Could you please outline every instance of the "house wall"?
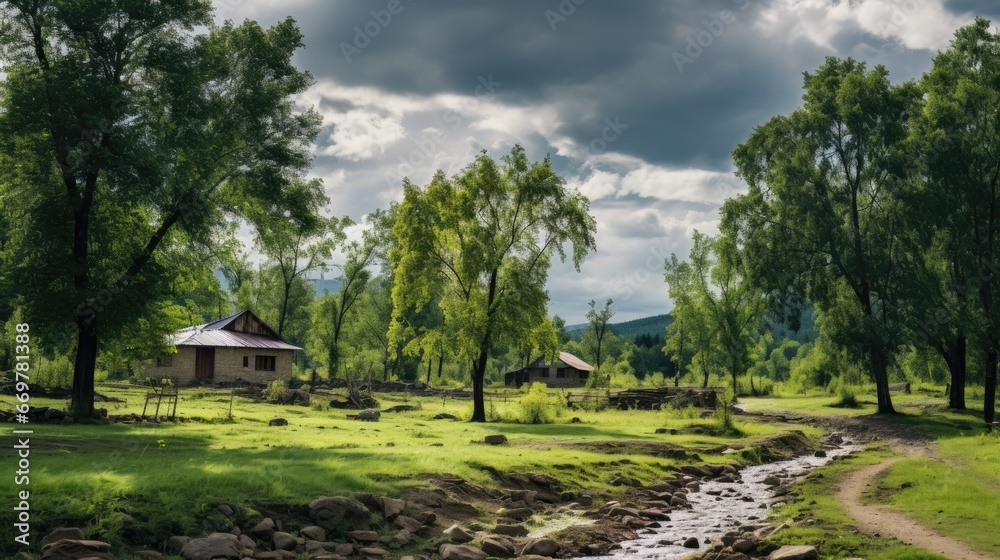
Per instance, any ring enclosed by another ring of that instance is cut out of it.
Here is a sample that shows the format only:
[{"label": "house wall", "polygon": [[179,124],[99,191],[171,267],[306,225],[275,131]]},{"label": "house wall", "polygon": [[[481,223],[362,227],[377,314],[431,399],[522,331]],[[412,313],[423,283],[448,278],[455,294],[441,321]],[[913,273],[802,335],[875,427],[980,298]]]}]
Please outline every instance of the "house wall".
[{"label": "house wall", "polygon": [[[585,385],[586,380],[580,379],[578,370],[571,368],[566,369],[566,376],[561,378],[556,375],[552,368],[543,369],[533,369],[529,370],[529,382],[535,382],[544,383],[549,387],[581,387]],[[546,377],[541,375],[543,371],[550,375]]]},{"label": "house wall", "polygon": [[[233,382],[239,380],[251,383],[265,384],[275,379],[281,379],[287,383],[291,379],[293,350],[216,347],[214,375],[211,381],[220,382]],[[156,366],[156,359],[146,365],[146,374],[152,378],[170,377],[176,379],[181,386],[196,383],[195,368],[196,346],[177,346],[177,353],[172,355],[171,366]],[[257,355],[266,356],[275,356],[275,371],[255,371],[255,359]],[[248,356],[248,367],[243,367],[243,356]]]}]

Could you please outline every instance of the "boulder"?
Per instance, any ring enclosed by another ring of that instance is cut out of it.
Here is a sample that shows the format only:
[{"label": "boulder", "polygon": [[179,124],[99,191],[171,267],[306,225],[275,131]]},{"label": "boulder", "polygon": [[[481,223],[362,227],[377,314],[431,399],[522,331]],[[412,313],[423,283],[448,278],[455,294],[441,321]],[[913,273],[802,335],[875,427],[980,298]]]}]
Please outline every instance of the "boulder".
[{"label": "boulder", "polygon": [[408,516],[398,515],[393,522],[398,528],[407,530],[412,533],[416,533],[422,528],[424,524],[417,520]]},{"label": "boulder", "polygon": [[768,556],[768,560],[816,560],[818,555],[815,547],[802,545],[785,545],[774,551]]},{"label": "boulder", "polygon": [[686,548],[699,548],[700,544],[696,537],[689,537],[683,541],[682,546]]},{"label": "boulder", "polygon": [[487,538],[482,541],[482,550],[488,555],[494,557],[511,557],[514,553],[513,548],[499,540]]},{"label": "boulder", "polygon": [[78,539],[62,539],[42,546],[42,560],[76,560],[84,558],[92,558],[96,560],[116,560],[110,551],[112,545],[101,541]]},{"label": "boulder", "polygon": [[258,553],[253,556],[258,560],[294,560],[298,556],[295,552],[286,550],[273,550],[275,551],[270,551]]},{"label": "boulder", "polygon": [[249,533],[259,535],[269,535],[276,530],[276,525],[272,518],[264,518],[252,528]]},{"label": "boulder", "polygon": [[361,530],[354,530],[347,533],[348,540],[359,543],[375,543],[378,539],[378,535],[375,531]]},{"label": "boulder", "polygon": [[242,547],[237,536],[227,533],[214,533],[204,538],[193,539],[183,546],[180,555],[187,560],[214,560],[218,559],[235,560],[242,558]]},{"label": "boulder", "polygon": [[364,547],[359,549],[359,553],[368,556],[382,557],[387,555],[388,551],[382,548],[372,546],[374,547]]},{"label": "boulder", "polygon": [[496,434],[492,435],[487,435],[484,439],[485,443],[492,445],[500,445],[506,443],[508,441],[505,435],[501,434]]},{"label": "boulder", "polygon": [[300,389],[296,389],[294,390],[290,389],[285,391],[284,400],[284,404],[289,404],[307,406],[310,404],[310,396],[308,392]]},{"label": "boulder", "polygon": [[388,521],[391,521],[401,514],[405,508],[406,503],[402,500],[384,497],[380,499],[382,508],[383,518]]},{"label": "boulder", "polygon": [[78,528],[71,528],[61,527],[54,530],[42,538],[41,543],[42,547],[53,542],[65,539],[74,540],[86,540],[86,536],[82,530]]},{"label": "boulder", "polygon": [[271,420],[270,420],[268,424],[268,425],[272,427],[279,426],[286,426],[288,425],[288,421],[286,419],[282,418],[275,418]]},{"label": "boulder", "polygon": [[736,541],[731,545],[734,551],[740,553],[748,553],[754,550],[756,546],[752,541],[744,539]]},{"label": "boulder", "polygon": [[448,536],[451,541],[455,543],[466,543],[471,541],[475,538],[469,533],[456,524],[451,526],[444,531],[444,535]]},{"label": "boulder", "polygon": [[309,540],[320,541],[326,541],[326,530],[317,526],[308,526],[299,530],[299,534]]},{"label": "boulder", "polygon": [[439,550],[439,553],[443,560],[486,560],[489,556],[484,552],[476,548],[470,546],[458,544],[442,544]]},{"label": "boulder", "polygon": [[814,454],[815,457],[820,458],[825,458],[828,456],[827,455],[826,451],[822,450],[817,450]]},{"label": "boulder", "polygon": [[369,421],[378,422],[380,418],[381,412],[375,409],[368,409],[359,412],[356,416],[356,419],[362,421]]},{"label": "boulder", "polygon": [[282,532],[275,532],[272,536],[272,541],[274,545],[275,549],[288,550],[290,551],[295,550],[297,543],[297,538],[288,533]]},{"label": "boulder", "polygon": [[550,538],[543,537],[531,540],[522,548],[521,555],[535,555],[551,557],[555,556],[559,551],[561,547],[558,542]]},{"label": "boulder", "polygon": [[405,529],[401,529],[392,536],[392,541],[402,546],[408,545],[412,538],[412,532]]},{"label": "boulder", "polygon": [[523,525],[515,524],[497,524],[493,532],[494,534],[516,537],[528,536],[529,532]]},{"label": "boulder", "polygon": [[361,530],[368,530],[371,515],[369,510],[361,503],[346,497],[337,496],[335,497],[320,497],[309,504],[310,512],[310,518],[319,526],[327,530],[336,530],[341,524],[345,524],[348,529]]},{"label": "boulder", "polygon": [[772,475],[765,478],[762,482],[764,485],[772,487],[780,485],[782,481],[777,477]]}]

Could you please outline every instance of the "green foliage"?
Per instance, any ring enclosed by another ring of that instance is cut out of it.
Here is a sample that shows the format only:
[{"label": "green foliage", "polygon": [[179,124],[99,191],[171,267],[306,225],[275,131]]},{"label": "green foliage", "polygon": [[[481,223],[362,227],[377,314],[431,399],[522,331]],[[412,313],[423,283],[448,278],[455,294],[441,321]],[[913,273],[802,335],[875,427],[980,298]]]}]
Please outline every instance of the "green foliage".
[{"label": "green foliage", "polygon": [[840,390],[838,401],[831,406],[842,408],[860,408],[861,406],[852,387],[842,386]]},{"label": "green foliage", "polygon": [[266,401],[270,403],[278,403],[283,402],[287,391],[287,387],[284,381],[276,378],[269,383],[263,392],[263,396]]},{"label": "green foliage", "polygon": [[562,415],[565,409],[563,401],[557,396],[550,394],[547,387],[544,383],[531,383],[522,388],[525,393],[519,400],[518,405],[520,410],[519,419],[522,423],[531,424],[548,424],[554,422],[556,418]]}]

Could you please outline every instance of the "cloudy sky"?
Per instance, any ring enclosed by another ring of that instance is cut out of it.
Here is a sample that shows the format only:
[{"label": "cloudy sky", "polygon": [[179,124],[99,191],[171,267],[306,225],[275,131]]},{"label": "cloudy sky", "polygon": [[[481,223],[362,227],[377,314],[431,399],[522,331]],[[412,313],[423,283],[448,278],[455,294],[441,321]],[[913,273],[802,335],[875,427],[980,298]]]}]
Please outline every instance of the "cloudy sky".
[{"label": "cloudy sky", "polygon": [[297,55],[297,65],[311,72],[318,82],[300,102],[322,113],[326,126],[317,143],[314,175],[324,180],[334,214],[360,218],[402,196],[402,176],[424,185],[438,168],[456,173],[482,149],[499,156],[517,142],[537,161],[549,153],[567,184],[589,196],[598,225],[597,251],[589,256],[578,274],[569,264],[555,267],[549,280],[550,312],[581,323],[589,300],[616,299],[616,322],[669,311],[662,262],[671,252],[686,257],[693,230],[716,233],[720,203],[745,188],[734,176],[730,153],[759,123],[794,109],[800,103],[802,72],[816,69],[827,56],[852,57],[887,66],[894,81],[911,80],[928,70],[934,52],[947,47],[954,30],[979,15],[1000,23],[1000,6],[988,0],[670,0],[508,0],[487,2],[419,0],[216,0],[218,19],[254,19],[267,26],[290,15],[301,25],[306,48]]}]

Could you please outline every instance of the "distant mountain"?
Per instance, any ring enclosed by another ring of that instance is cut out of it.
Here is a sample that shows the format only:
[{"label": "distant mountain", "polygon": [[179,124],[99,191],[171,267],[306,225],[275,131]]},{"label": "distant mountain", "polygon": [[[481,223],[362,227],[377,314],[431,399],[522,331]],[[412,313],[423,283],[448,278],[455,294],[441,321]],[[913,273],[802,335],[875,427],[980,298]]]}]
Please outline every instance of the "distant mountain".
[{"label": "distant mountain", "polygon": [[[633,338],[638,335],[647,334],[657,337],[665,336],[667,326],[673,322],[673,317],[669,314],[663,314],[617,323],[613,323],[609,325],[611,331],[620,337]],[[587,328],[588,324],[584,323],[582,324],[567,325],[565,329],[570,332],[581,331]]]},{"label": "distant mountain", "polygon": [[[306,278],[305,280],[313,286],[316,297],[322,296],[326,293],[335,293],[339,292],[343,280],[340,276],[336,278],[326,279]],[[228,289],[228,282],[220,269],[213,269],[213,274],[218,280],[224,289]]]}]

